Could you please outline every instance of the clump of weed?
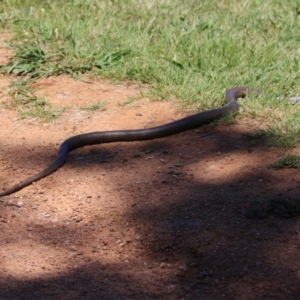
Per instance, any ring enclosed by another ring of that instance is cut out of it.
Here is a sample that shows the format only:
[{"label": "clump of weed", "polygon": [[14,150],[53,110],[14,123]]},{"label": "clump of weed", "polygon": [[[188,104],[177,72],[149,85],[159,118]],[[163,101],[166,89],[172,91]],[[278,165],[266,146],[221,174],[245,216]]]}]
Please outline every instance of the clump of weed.
[{"label": "clump of weed", "polygon": [[124,107],[124,106],[128,106],[132,104],[133,104],[136,99],[133,97],[129,97],[128,99],[122,102],[119,102],[118,105]]},{"label": "clump of weed", "polygon": [[291,168],[300,169],[300,156],[298,155],[288,155],[288,156],[281,158],[270,166],[271,167],[277,169],[287,168]]},{"label": "clump of weed", "polygon": [[277,197],[269,200],[265,202],[253,201],[250,203],[248,208],[246,212],[246,217],[250,219],[261,219],[265,218],[270,215],[274,215],[281,218],[288,218],[295,217],[300,215],[300,199],[293,199]]},{"label": "clump of weed", "polygon": [[106,102],[104,101],[97,101],[97,102],[90,105],[82,108],[83,110],[94,111],[98,110],[102,111],[106,110]]},{"label": "clump of weed", "polygon": [[300,215],[300,201],[298,200],[292,199],[274,198],[276,199],[271,199],[268,203],[267,208],[269,213],[273,214],[279,217],[286,218],[294,217]]},{"label": "clump of weed", "polygon": [[31,117],[36,117],[47,121],[52,120],[59,117],[63,111],[63,108],[53,108],[48,102],[45,98],[39,98],[34,95],[34,91],[31,87],[31,81],[17,81],[12,83],[9,87],[9,91],[8,92],[11,98],[12,107],[16,108],[19,114],[22,118]]}]

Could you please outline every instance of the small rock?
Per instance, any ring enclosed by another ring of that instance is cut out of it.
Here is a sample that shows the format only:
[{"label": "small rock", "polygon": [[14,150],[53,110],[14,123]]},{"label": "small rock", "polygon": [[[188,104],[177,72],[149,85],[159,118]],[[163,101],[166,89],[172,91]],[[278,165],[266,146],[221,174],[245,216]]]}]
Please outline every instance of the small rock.
[{"label": "small rock", "polygon": [[183,167],[183,163],[176,163],[175,162],[174,167]]},{"label": "small rock", "polygon": [[186,271],[187,268],[186,265],[181,265],[180,267],[179,265],[179,270]]}]

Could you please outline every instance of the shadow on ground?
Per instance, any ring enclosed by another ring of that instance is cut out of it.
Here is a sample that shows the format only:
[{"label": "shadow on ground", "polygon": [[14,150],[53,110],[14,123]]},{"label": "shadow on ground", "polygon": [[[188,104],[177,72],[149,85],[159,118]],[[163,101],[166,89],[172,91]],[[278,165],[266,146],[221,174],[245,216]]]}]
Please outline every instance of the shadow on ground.
[{"label": "shadow on ground", "polygon": [[[251,200],[262,202],[275,195],[296,196],[299,190],[299,177],[292,180],[290,174],[299,174],[294,171],[281,170],[276,173],[267,167],[279,154],[279,150],[268,148],[238,132],[220,128],[213,132],[203,129],[160,140],[142,143],[108,145],[80,150],[71,155],[67,167],[84,171],[90,168],[98,168],[107,174],[122,167],[125,175],[116,180],[116,186],[123,180],[125,188],[119,190],[117,197],[123,201],[126,208],[123,215],[108,228],[104,228],[109,220],[109,213],[100,222],[95,216],[89,224],[66,226],[58,224],[53,228],[44,224],[25,224],[34,227],[33,238],[40,245],[54,244],[65,253],[68,249],[62,237],[81,240],[86,250],[94,243],[91,239],[106,234],[117,235],[121,232],[131,230],[129,234],[124,233],[125,243],[116,260],[104,263],[103,246],[87,252],[70,253],[73,266],[55,274],[41,275],[29,279],[4,275],[0,275],[0,299],[292,299],[298,299],[300,292],[299,218],[283,219],[273,216],[260,220],[246,218],[246,212]],[[24,161],[14,161],[25,169],[27,164],[48,164],[47,154],[42,152],[27,156]],[[130,171],[136,173],[136,181],[146,178],[145,182],[129,185],[127,175]],[[106,250],[116,251],[120,244],[108,241],[105,245]],[[151,159],[161,160],[159,165],[148,166]],[[215,173],[215,180],[205,180]],[[91,223],[100,227],[92,230]],[[43,157],[42,161],[36,157]]]}]

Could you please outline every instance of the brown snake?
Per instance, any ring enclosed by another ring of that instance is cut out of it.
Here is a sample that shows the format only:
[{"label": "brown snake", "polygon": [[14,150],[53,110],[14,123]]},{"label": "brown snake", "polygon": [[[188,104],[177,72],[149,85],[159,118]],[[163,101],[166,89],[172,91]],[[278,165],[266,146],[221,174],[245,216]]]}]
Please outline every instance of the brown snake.
[{"label": "brown snake", "polygon": [[140,141],[154,139],[172,135],[201,126],[225,115],[231,112],[238,111],[239,107],[237,100],[239,97],[244,98],[248,92],[253,92],[258,95],[260,91],[251,89],[244,87],[235,87],[226,91],[225,98],[226,105],[222,107],[198,113],[167,124],[151,128],[132,130],[125,130],[94,132],[77,135],[68,139],[62,143],[59,149],[58,154],[54,161],[47,167],[38,173],[1,192],[0,197],[10,195],[39,180],[49,175],[65,164],[68,157],[68,153],[78,148],[90,145],[124,141]]}]

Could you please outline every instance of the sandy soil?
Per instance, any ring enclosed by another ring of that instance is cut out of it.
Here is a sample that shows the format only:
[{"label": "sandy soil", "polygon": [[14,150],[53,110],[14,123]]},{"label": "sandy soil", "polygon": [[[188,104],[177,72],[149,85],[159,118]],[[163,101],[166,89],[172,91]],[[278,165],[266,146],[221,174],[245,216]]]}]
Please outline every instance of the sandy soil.
[{"label": "sandy soil", "polygon": [[[300,299],[300,218],[282,219],[271,215],[261,220],[247,218],[245,214],[251,201],[264,201],[275,196],[299,198],[300,175],[298,170],[275,170],[267,167],[282,155],[281,149],[268,147],[248,136],[257,126],[256,122],[243,118],[242,113],[235,125],[214,127],[210,125],[171,137],[145,142],[117,143],[83,148],[71,153],[66,165],[53,174],[13,195],[2,198],[0,205],[0,299],[214,299]],[[66,138],[83,132],[150,127],[172,121],[188,114],[188,112],[178,112],[173,102],[152,102],[142,97],[138,86],[124,84],[113,85],[106,81],[96,80],[86,83],[63,76],[39,80],[34,86],[37,96],[46,96],[53,106],[66,107],[62,117],[46,124],[36,119],[20,119],[16,112],[7,108],[7,86],[14,78],[2,76],[0,80],[1,135],[0,140],[0,189],[4,189],[46,167],[56,155],[60,143]],[[107,103],[105,111],[87,111],[82,108],[101,100]],[[127,106],[119,105],[132,97],[138,100]],[[293,149],[293,153],[300,153],[299,149]],[[1,60],[6,59],[3,51]]]}]

